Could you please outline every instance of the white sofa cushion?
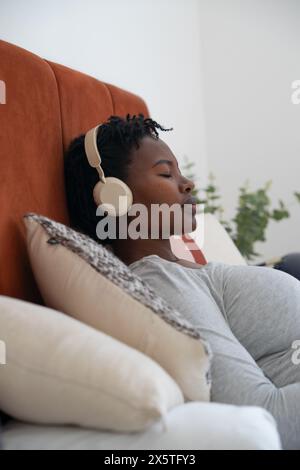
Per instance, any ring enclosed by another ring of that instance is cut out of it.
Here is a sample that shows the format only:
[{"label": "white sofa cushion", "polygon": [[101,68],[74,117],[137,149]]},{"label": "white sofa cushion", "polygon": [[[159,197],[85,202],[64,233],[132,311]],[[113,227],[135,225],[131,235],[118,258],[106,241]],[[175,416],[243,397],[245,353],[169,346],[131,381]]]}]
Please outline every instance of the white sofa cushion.
[{"label": "white sofa cushion", "polygon": [[159,419],[164,418],[168,410],[183,403],[183,395],[177,384],[158,364],[148,357],[113,338],[57,311],[31,303],[0,295],[0,335],[7,348],[7,364],[0,366],[0,408],[14,418],[35,423],[60,424],[71,424],[94,428],[121,431],[136,431],[145,429]]},{"label": "white sofa cushion", "polygon": [[[33,426],[17,422],[11,422],[4,428],[3,444],[5,450],[57,450],[150,450],[281,450],[281,443],[274,418],[264,409],[259,407],[237,406],[213,403],[191,402],[176,407],[169,411],[166,420],[167,427],[165,431],[160,423],[155,423],[144,431],[137,433],[111,433],[64,427],[49,427]],[[192,466],[192,458],[188,461]]]}]

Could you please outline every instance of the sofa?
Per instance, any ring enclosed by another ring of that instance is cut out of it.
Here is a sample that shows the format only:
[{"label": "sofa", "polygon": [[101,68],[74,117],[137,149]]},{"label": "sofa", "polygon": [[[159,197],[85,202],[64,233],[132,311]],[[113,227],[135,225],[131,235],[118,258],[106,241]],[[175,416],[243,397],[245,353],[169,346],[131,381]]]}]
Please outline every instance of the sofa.
[{"label": "sofa", "polygon": [[[15,45],[0,40],[0,79],[6,84],[6,100],[0,103],[0,136],[1,140],[0,183],[0,294],[42,305],[43,301],[31,270],[27,253],[22,215],[30,210],[66,224],[69,222],[64,186],[63,155],[72,139],[113,114],[122,116],[141,113],[148,117],[150,113],[145,101],[136,94],[40,57]],[[168,415],[168,427],[164,430],[159,421],[143,432],[120,433],[64,426],[42,426],[10,418],[3,426],[1,436],[1,447],[7,450],[36,449],[174,449],[280,449],[281,445],[274,418],[262,408],[235,406],[216,403],[188,402],[171,410]],[[212,215],[207,217],[206,240],[203,246],[203,254],[207,262],[215,257],[225,262],[246,263]],[[174,252],[187,259],[196,259],[191,249],[186,250],[186,243],[174,240]]]}]

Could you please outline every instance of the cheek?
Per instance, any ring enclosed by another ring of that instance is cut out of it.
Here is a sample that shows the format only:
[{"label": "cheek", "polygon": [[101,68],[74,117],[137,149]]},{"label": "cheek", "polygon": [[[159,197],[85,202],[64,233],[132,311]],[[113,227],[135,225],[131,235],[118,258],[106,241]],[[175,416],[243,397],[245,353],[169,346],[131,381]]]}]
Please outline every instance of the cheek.
[{"label": "cheek", "polygon": [[164,203],[170,205],[181,202],[181,196],[179,192],[178,187],[175,181],[168,180],[167,178],[160,177],[150,178],[150,177],[143,180],[142,184],[136,185],[133,190],[134,202],[141,203],[147,206],[147,207],[151,207],[151,204],[162,204]]}]

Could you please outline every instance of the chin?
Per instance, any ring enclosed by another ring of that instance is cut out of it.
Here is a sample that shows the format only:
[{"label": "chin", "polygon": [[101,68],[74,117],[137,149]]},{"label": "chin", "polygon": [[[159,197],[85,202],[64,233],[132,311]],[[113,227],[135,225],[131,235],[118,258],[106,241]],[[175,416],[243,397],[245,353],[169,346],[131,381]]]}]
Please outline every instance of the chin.
[{"label": "chin", "polygon": [[178,234],[175,230],[173,226],[173,228],[171,236],[182,236],[187,234],[192,233],[196,230],[197,226],[197,221],[195,217],[196,216],[193,216],[192,223],[192,229],[188,231],[184,230],[184,224],[181,229],[181,230],[178,231]]},{"label": "chin", "polygon": [[184,233],[182,234],[186,234],[191,233],[195,231],[197,227],[197,221],[195,217],[196,216],[193,216],[192,223],[192,230],[188,231],[187,231]]}]

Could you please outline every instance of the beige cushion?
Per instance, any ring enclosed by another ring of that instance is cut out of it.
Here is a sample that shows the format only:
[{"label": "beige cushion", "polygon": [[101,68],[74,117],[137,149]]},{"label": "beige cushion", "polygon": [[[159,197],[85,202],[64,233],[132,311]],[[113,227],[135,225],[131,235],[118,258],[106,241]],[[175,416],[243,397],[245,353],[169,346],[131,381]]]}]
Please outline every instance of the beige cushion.
[{"label": "beige cushion", "polygon": [[80,425],[84,427],[121,431],[136,431],[144,429],[166,414],[168,410],[184,402],[182,392],[174,380],[156,363],[148,357],[113,338],[52,309],[7,297],[0,296],[0,337],[7,345],[7,365],[0,365],[0,409],[17,419],[37,423]]},{"label": "beige cushion", "polygon": [[83,235],[63,225],[41,216],[30,214],[25,217],[27,232],[28,250],[34,274],[46,305],[66,313],[110,335],[147,355],[161,365],[178,384],[187,400],[209,401],[211,384],[210,373],[210,352],[207,344],[202,341],[199,333],[181,314],[170,307],[143,281],[113,254],[100,244]]},{"label": "beige cushion", "polygon": [[203,213],[196,214],[197,224],[196,230],[189,235],[195,240],[197,245],[201,250],[207,262],[221,262],[232,265],[247,265],[247,263],[227,232],[224,227],[219,221],[216,216],[210,213],[203,214]]}]

